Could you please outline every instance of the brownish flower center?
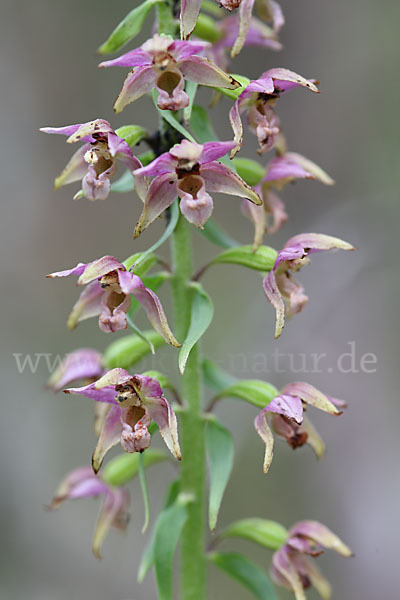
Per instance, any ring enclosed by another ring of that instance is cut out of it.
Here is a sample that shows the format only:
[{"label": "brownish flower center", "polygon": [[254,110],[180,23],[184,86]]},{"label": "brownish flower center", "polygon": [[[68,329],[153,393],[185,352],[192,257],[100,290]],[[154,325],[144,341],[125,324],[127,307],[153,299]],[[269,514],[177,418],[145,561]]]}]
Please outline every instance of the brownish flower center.
[{"label": "brownish flower center", "polygon": [[157,87],[158,87],[167,93],[171,96],[173,92],[180,82],[182,77],[180,73],[176,71],[166,70],[157,78]]}]

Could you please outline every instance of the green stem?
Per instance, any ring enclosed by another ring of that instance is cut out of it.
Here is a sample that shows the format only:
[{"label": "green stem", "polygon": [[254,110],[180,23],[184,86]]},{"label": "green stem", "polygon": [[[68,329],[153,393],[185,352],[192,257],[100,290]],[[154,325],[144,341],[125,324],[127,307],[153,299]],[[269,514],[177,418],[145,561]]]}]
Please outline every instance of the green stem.
[{"label": "green stem", "polygon": [[[182,534],[181,557],[181,600],[204,600],[206,596],[205,541],[205,440],[204,421],[202,417],[202,399],[199,347],[195,346],[191,351],[184,374],[182,375],[180,394],[185,403],[185,409],[181,412],[180,427],[180,437],[182,449],[181,482],[181,492],[193,495],[195,501],[188,505],[188,517]],[[191,307],[191,292],[188,285],[192,275],[192,255],[190,225],[181,215],[172,238],[172,254],[174,269],[172,284],[176,322],[176,333],[179,340],[184,340],[190,323]]]}]

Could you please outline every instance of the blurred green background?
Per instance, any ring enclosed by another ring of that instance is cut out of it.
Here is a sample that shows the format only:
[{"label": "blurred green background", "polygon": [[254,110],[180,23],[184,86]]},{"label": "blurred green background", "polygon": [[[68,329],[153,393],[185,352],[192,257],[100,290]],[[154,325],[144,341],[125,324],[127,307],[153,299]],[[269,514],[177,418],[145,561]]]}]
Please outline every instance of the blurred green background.
[{"label": "blurred green background", "polygon": [[[236,463],[222,509],[220,525],[245,516],[271,517],[289,526],[299,519],[314,518],[326,523],[354,549],[356,558],[346,561],[331,554],[318,560],[334,587],[334,599],[398,598],[398,507],[400,487],[398,473],[398,318],[399,126],[398,33],[400,5],[393,0],[335,0],[281,0],[288,21],[281,34],[284,50],[280,53],[245,48],[233,69],[254,78],[272,66],[282,66],[321,80],[321,95],[298,90],[279,101],[278,110],[291,148],[316,161],[337,180],[334,188],[307,181],[284,191],[290,220],[270,243],[278,248],[292,235],[308,230],[340,236],[358,246],[359,252],[316,257],[300,277],[311,299],[305,311],[288,324],[280,341],[273,342],[273,311],[264,299],[259,276],[238,267],[215,267],[203,280],[216,305],[214,326],[204,338],[205,351],[241,377],[263,377],[279,386],[301,378],[350,403],[348,411],[338,419],[315,413],[313,419],[328,444],[326,459],[318,463],[308,448],[295,452],[279,441],[269,476],[262,474],[263,447],[253,428],[254,409],[226,399],[217,412],[235,434]],[[1,485],[0,516],[0,597],[9,600],[154,600],[156,593],[151,575],[141,587],[136,582],[136,567],[146,540],[140,533],[144,513],[138,485],[132,485],[132,519],[127,535],[110,534],[100,563],[90,554],[90,541],[97,510],[96,501],[70,503],[52,515],[43,510],[64,473],[88,461],[94,445],[91,402],[78,397],[54,396],[43,389],[49,372],[42,361],[36,372],[19,374],[13,353],[67,353],[83,345],[102,349],[112,340],[97,329],[94,319],[69,334],[64,322],[77,293],[73,281],[47,281],[44,274],[110,253],[122,259],[156,239],[163,227],[158,223],[134,243],[131,236],[140,208],[136,195],[114,195],[104,202],[72,201],[74,185],[53,193],[52,182],[71,154],[63,139],[39,134],[38,127],[63,125],[103,117],[115,124],[141,123],[153,129],[155,117],[149,98],[140,100],[115,118],[111,106],[123,80],[124,69],[98,70],[95,49],[135,3],[124,0],[110,3],[103,0],[14,2],[3,0],[1,26],[1,182],[2,186],[1,251],[2,282],[1,369],[3,408],[0,424]],[[300,354],[327,353],[328,359],[321,373],[294,374],[284,358],[284,373],[254,373],[254,355],[270,356],[276,347],[283,355],[294,354],[294,368],[299,368]],[[232,236],[247,244],[252,234],[249,222],[241,216],[239,199],[218,196],[214,216]],[[376,373],[344,372],[326,367],[349,349],[354,341],[357,359],[369,352],[377,356]],[[223,574],[212,571],[210,598],[250,599],[250,595]],[[153,516],[158,508],[166,482],[175,474],[171,467],[155,466],[150,475]],[[230,139],[227,99],[210,113],[222,139]],[[241,549],[267,567],[271,555],[247,543],[225,543],[224,549]],[[217,250],[195,232],[198,265]],[[254,138],[248,133],[245,155],[256,157]],[[164,353],[166,366],[175,364],[172,350]],[[160,294],[170,312],[168,289]],[[245,357],[244,366],[238,366],[237,355]]]}]

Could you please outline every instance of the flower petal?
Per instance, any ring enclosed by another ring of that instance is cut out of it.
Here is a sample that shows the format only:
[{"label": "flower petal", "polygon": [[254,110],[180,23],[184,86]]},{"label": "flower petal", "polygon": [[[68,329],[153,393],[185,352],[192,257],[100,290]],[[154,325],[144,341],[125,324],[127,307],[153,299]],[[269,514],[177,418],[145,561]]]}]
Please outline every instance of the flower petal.
[{"label": "flower petal", "polygon": [[213,162],[201,166],[200,173],[205,181],[207,191],[225,193],[223,194],[233,195],[248,199],[258,205],[262,204],[262,201],[256,191],[253,190],[249,185],[245,183],[243,179],[228,167],[221,163]]},{"label": "flower petal", "polygon": [[109,404],[117,404],[117,401],[115,400],[116,394],[115,387],[111,385],[105,386],[102,389],[96,388],[96,383],[92,383],[85,386],[73,388],[69,388],[63,391],[67,394],[81,395],[94,400],[98,402]]},{"label": "flower petal", "polygon": [[286,544],[281,549],[274,553],[272,560],[271,576],[278,584],[287,586],[294,592],[296,600],[306,600],[306,598],[301,579],[295,567],[291,561],[289,555]]},{"label": "flower petal", "polygon": [[297,554],[293,558],[293,563],[295,567],[301,574],[304,577],[309,581],[312,586],[314,586],[323,600],[330,600],[332,596],[332,591],[331,586],[327,579],[322,574],[318,567],[310,560],[307,557]]},{"label": "flower petal", "polygon": [[355,247],[348,243],[338,238],[323,234],[309,233],[303,233],[292,237],[284,244],[284,249],[294,246],[299,245],[303,247],[308,255],[309,254],[323,251],[336,250],[340,249],[345,250],[355,250]]},{"label": "flower petal", "polygon": [[255,428],[257,432],[265,444],[265,454],[263,468],[264,473],[268,473],[273,456],[273,449],[274,441],[272,432],[269,426],[267,417],[268,413],[267,409],[263,409],[256,417],[254,423]]},{"label": "flower petal", "polygon": [[193,41],[179,40],[174,40],[168,48],[168,53],[172,55],[177,62],[178,62],[188,57],[199,53],[203,51],[207,48],[211,48],[211,44],[209,42],[198,40]]},{"label": "flower petal", "polygon": [[101,313],[101,302],[103,291],[98,281],[93,281],[82,291],[77,301],[74,305],[68,318],[67,325],[70,330],[74,329],[79,322],[98,315]]},{"label": "flower petal", "polygon": [[281,395],[277,396],[266,406],[266,411],[276,413],[282,415],[287,418],[294,420],[296,423],[301,424],[303,419],[303,407],[302,402],[300,398],[296,396],[282,393]]},{"label": "flower petal", "polygon": [[281,394],[288,394],[293,396],[297,396],[306,403],[319,409],[334,415],[338,415],[341,414],[334,404],[330,401],[328,397],[313,386],[304,382],[295,382],[285,386]]},{"label": "flower petal", "polygon": [[103,119],[95,119],[97,120],[90,121],[81,125],[77,130],[73,132],[67,140],[67,143],[73,143],[88,139],[92,139],[93,134],[105,134],[110,132],[114,133],[114,130],[111,126],[109,122]]},{"label": "flower petal", "polygon": [[87,348],[81,348],[67,355],[61,362],[50,378],[48,382],[49,387],[56,391],[60,390],[72,382],[85,379],[97,378],[102,375],[104,370],[102,364],[102,354],[94,350]]},{"label": "flower petal", "polygon": [[134,238],[136,238],[158,217],[170,206],[178,196],[177,187],[177,176],[173,173],[164,173],[153,180],[149,187],[142,212],[140,216],[134,232]]},{"label": "flower petal", "polygon": [[93,383],[93,385],[96,390],[100,390],[106,388],[110,386],[114,387],[117,385],[123,384],[130,380],[132,377],[125,369],[119,368],[114,368],[109,371],[103,375],[100,379]]},{"label": "flower petal", "polygon": [[89,150],[90,146],[89,144],[85,144],[75,152],[59,176],[55,179],[54,184],[55,190],[57,190],[63,186],[82,179],[88,171],[88,165],[84,158],[85,154]]},{"label": "flower petal", "polygon": [[92,458],[92,464],[93,470],[96,474],[100,470],[102,463],[106,454],[109,450],[120,442],[121,435],[123,430],[121,420],[121,415],[122,411],[121,406],[113,405],[108,412],[105,418],[101,432],[95,449]]},{"label": "flower petal", "polygon": [[117,114],[121,112],[125,106],[133,102],[145,94],[151,91],[155,84],[155,75],[152,66],[142,66],[136,68],[128,74],[126,78],[120,93],[114,105],[114,109]]},{"label": "flower petal", "polygon": [[263,73],[262,78],[270,77],[274,80],[275,88],[279,88],[279,91],[283,92],[298,87],[305,87],[314,92],[314,93],[318,93],[319,91],[315,83],[294,72],[284,68],[273,68]]},{"label": "flower petal", "polygon": [[70,136],[74,133],[80,128],[82,124],[77,124],[73,125],[60,127],[48,127],[40,128],[40,131],[45,133],[52,134],[58,134],[63,135]]},{"label": "flower petal", "polygon": [[252,14],[254,2],[254,0],[242,0],[240,4],[239,11],[239,28],[238,35],[231,51],[231,57],[233,58],[239,54],[245,44],[246,38],[250,28]]},{"label": "flower petal", "polygon": [[73,498],[96,496],[107,489],[107,485],[94,475],[91,467],[85,466],[76,469],[68,474],[61,483],[57,489],[54,497],[50,506],[51,509],[58,508],[62,502],[68,499]]},{"label": "flower petal", "polygon": [[96,279],[99,279],[105,275],[115,270],[126,269],[114,256],[106,255],[87,264],[83,272],[80,276],[77,283],[79,285],[85,285],[91,282]]},{"label": "flower petal", "polygon": [[241,207],[242,212],[245,216],[251,220],[254,225],[253,252],[256,252],[259,247],[262,243],[265,231],[266,230],[267,216],[263,205],[256,205],[251,202],[247,200],[243,200]]},{"label": "flower petal", "polygon": [[180,22],[181,24],[181,36],[183,40],[188,39],[192,32],[196,24],[200,11],[202,0],[181,0]]},{"label": "flower petal", "polygon": [[181,452],[178,437],[177,420],[175,414],[167,400],[163,397],[156,398],[148,396],[143,401],[151,417],[157,424],[164,441],[171,453],[179,460],[181,460]]},{"label": "flower petal", "polygon": [[289,534],[291,536],[299,536],[304,537],[328,549],[333,550],[342,555],[348,557],[352,555],[352,552],[349,547],[344,544],[341,539],[337,536],[326,526],[316,521],[308,520],[299,522],[290,529]]},{"label": "flower petal", "polygon": [[180,347],[181,344],[177,341],[169,327],[162,305],[157,295],[151,290],[145,287],[140,278],[132,273],[127,271],[119,271],[119,282],[123,293],[133,295],[143,307],[150,322],[155,330],[164,338],[166,342],[176,347]]},{"label": "flower petal", "polygon": [[104,497],[103,503],[101,508],[92,542],[92,551],[97,558],[101,559],[101,546],[111,526],[117,527],[124,530],[128,522],[128,516],[127,511],[129,504],[129,494],[127,490],[122,488],[114,488],[108,490]]},{"label": "flower petal", "polygon": [[110,60],[101,62],[99,65],[100,68],[113,67],[113,66],[128,67],[134,67],[151,65],[152,61],[152,56],[141,48],[137,48],[118,57]]},{"label": "flower petal", "polygon": [[213,211],[213,201],[211,197],[205,190],[204,182],[203,178],[197,175],[188,175],[179,181],[177,188],[178,194],[181,200],[180,205],[181,212],[188,221],[201,229],[210,217]]},{"label": "flower petal", "polygon": [[226,141],[222,142],[213,141],[204,143],[201,157],[199,163],[202,164],[214,161],[226,155],[229,151],[233,149],[236,145],[234,141]]},{"label": "flower petal", "polygon": [[262,195],[264,210],[267,214],[271,216],[271,221],[266,226],[266,233],[271,234],[275,233],[284,225],[287,220],[288,216],[285,209],[285,206],[281,199],[275,194],[262,186]]},{"label": "flower petal", "polygon": [[65,270],[58,272],[54,272],[45,276],[49,278],[64,277],[71,275],[75,275],[80,276],[84,271],[87,266],[87,263],[78,263],[75,268]]},{"label": "flower petal", "polygon": [[133,172],[134,176],[141,175],[149,177],[157,176],[162,175],[168,173],[173,173],[178,163],[177,158],[170,153],[171,152],[167,152],[162,154],[146,166],[138,169]]},{"label": "flower petal", "polygon": [[193,56],[184,60],[179,63],[179,68],[186,79],[206,86],[227,88],[228,89],[237,89],[241,84],[209,60],[203,57],[197,56]]},{"label": "flower petal", "polygon": [[275,272],[270,271],[263,281],[263,286],[264,292],[267,298],[272,305],[275,309],[276,313],[275,338],[277,338],[281,335],[285,322],[285,307],[283,299],[276,282]]},{"label": "flower petal", "polygon": [[326,448],[324,441],[309,419],[306,417],[304,417],[303,422],[301,428],[307,435],[307,439],[306,443],[311,447],[315,454],[318,459],[320,459],[324,456]]}]

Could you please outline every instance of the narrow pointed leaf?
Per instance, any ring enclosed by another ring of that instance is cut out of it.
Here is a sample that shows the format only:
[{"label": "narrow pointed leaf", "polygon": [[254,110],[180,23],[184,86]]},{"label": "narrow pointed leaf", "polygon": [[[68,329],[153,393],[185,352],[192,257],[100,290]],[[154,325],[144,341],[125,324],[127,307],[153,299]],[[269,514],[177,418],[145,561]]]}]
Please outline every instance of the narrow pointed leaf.
[{"label": "narrow pointed leaf", "polygon": [[[104,366],[109,369],[118,368],[128,369],[144,357],[151,351],[148,344],[136,335],[128,335],[117,340],[108,346],[104,354]],[[146,337],[153,345],[155,349],[165,344],[164,340],[158,333],[153,330],[149,330],[145,332]]]},{"label": "narrow pointed leaf", "polygon": [[182,374],[183,373],[190,353],[194,345],[197,343],[208,328],[213,318],[214,308],[211,300],[200,284],[193,284],[193,294],[191,316],[191,320],[187,336],[182,345],[179,355],[179,368]]},{"label": "narrow pointed leaf", "polygon": [[204,381],[206,385],[215,391],[220,392],[231,386],[237,382],[237,379],[228,373],[218,366],[216,362],[210,359],[205,358],[202,363],[202,368]]},{"label": "narrow pointed leaf", "polygon": [[221,539],[237,537],[249,540],[271,550],[279,550],[286,541],[289,533],[285,527],[274,521],[258,518],[246,518],[233,523],[225,530],[221,534]]},{"label": "narrow pointed leaf", "polygon": [[209,526],[212,532],[215,530],[219,511],[225,490],[233,467],[234,457],[234,448],[232,436],[228,430],[215,420],[207,422],[206,435],[206,440],[209,463],[210,482],[209,501]]},{"label": "narrow pointed leaf", "polygon": [[187,517],[187,504],[181,501],[179,495],[176,502],[162,512],[158,521],[154,541],[154,566],[159,595],[159,600],[173,600],[173,560],[176,548],[184,525]]},{"label": "narrow pointed leaf", "polygon": [[228,249],[215,257],[209,264],[222,264],[224,263],[240,265],[252,269],[264,272],[271,271],[275,263],[277,255],[276,250],[267,246],[260,246],[255,253],[253,247],[250,245],[246,246],[240,246]]},{"label": "narrow pointed leaf", "polygon": [[[125,453],[116,457],[107,463],[102,472],[102,479],[110,485],[118,487],[123,486],[138,475],[139,471],[139,453],[129,454]],[[162,461],[169,460],[169,456],[163,451],[151,448],[150,448],[142,455],[143,457],[144,467],[147,468]]]},{"label": "narrow pointed leaf", "polygon": [[104,54],[116,52],[137,35],[139,34],[146,19],[153,6],[164,0],[144,0],[146,1],[136,7],[124,18],[114,30],[106,41],[102,44],[98,50],[99,54]]},{"label": "narrow pointed leaf", "polygon": [[146,575],[154,563],[154,550],[155,536],[161,516],[164,510],[171,506],[175,501],[179,492],[180,481],[176,479],[170,486],[163,505],[163,510],[159,514],[156,520],[153,531],[147,546],[142,556],[138,571],[138,579],[139,583],[143,582]]},{"label": "narrow pointed leaf", "polygon": [[260,408],[264,408],[268,404],[279,394],[279,391],[271,384],[262,380],[241,380],[226,388],[218,394],[217,399],[220,399],[224,397],[234,397],[243,400]]},{"label": "narrow pointed leaf", "polygon": [[199,230],[201,234],[205,236],[209,241],[222,248],[227,249],[239,246],[239,243],[228,235],[214,220],[210,218],[205,224],[203,229]]},{"label": "narrow pointed leaf", "polygon": [[235,553],[217,553],[215,552],[208,555],[208,559],[216,566],[238,581],[259,600],[278,600],[277,594],[269,578],[260,567],[241,554]]}]

